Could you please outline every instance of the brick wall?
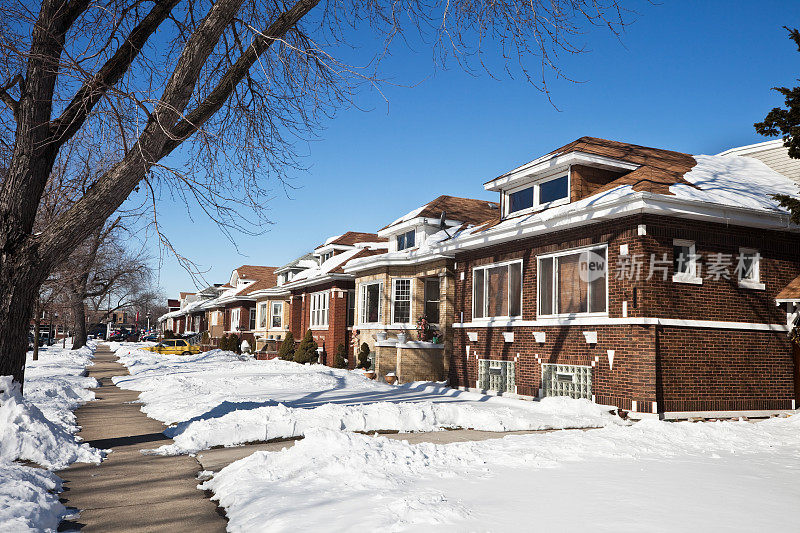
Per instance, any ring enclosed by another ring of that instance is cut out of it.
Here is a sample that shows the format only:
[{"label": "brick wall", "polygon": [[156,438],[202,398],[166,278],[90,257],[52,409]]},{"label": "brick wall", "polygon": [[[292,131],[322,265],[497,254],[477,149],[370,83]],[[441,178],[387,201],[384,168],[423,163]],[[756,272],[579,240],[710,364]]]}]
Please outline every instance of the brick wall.
[{"label": "brick wall", "polygon": [[792,351],[786,334],[782,332],[766,332],[665,327],[658,332],[658,350],[661,380],[660,387],[665,411],[737,410],[744,409],[790,409],[794,391]]},{"label": "brick wall", "polygon": [[[312,287],[292,291],[291,302],[291,330],[296,340],[301,340],[307,330],[311,329],[315,341],[320,346],[324,346],[327,353],[327,360],[322,361],[329,366],[333,364],[336,349],[339,344],[349,345],[349,333],[347,323],[347,290],[353,288],[353,282],[349,280],[337,280]],[[328,326],[311,328],[310,321],[310,312],[311,294],[325,290],[329,293],[328,316]],[[348,357],[351,369],[355,364],[354,357]]]},{"label": "brick wall", "polygon": [[[725,330],[627,325],[566,326],[537,327],[529,326],[455,328],[449,376],[452,385],[476,387],[478,358],[516,360],[516,380],[519,394],[536,396],[541,383],[541,363],[592,365],[593,392],[596,401],[631,409],[634,400],[640,411],[650,411],[652,402],[658,402],[659,411],[762,409],[790,408],[793,371],[791,351],[784,334],[747,330]],[[536,255],[604,243],[608,244],[609,278],[608,317],[623,317],[623,302],[627,302],[627,316],[781,324],[786,320],[784,311],[775,305],[774,296],[800,272],[800,243],[789,234],[664,217],[639,215],[456,254],[455,302],[454,311],[457,320],[463,312],[464,323],[472,321],[472,269],[477,266],[514,259],[523,259],[522,320],[536,320]],[[738,255],[740,247],[756,248],[761,253],[760,278],[766,290],[740,288],[732,268],[731,279],[704,279],[701,285],[673,283],[671,262],[666,281],[658,277],[637,280],[617,279],[615,272],[622,244],[628,246],[630,254],[641,254],[648,264],[651,252],[672,260],[673,238],[695,240],[697,254],[722,253]],[[597,331],[598,343],[593,346],[587,344],[582,331]],[[533,331],[545,331],[547,342],[538,345],[533,338]],[[514,331],[514,342],[504,342],[502,331]],[[613,370],[609,365],[607,350],[614,350]],[[638,235],[638,225],[646,226],[646,235]],[[467,339],[470,332],[478,335],[474,343]]]}]

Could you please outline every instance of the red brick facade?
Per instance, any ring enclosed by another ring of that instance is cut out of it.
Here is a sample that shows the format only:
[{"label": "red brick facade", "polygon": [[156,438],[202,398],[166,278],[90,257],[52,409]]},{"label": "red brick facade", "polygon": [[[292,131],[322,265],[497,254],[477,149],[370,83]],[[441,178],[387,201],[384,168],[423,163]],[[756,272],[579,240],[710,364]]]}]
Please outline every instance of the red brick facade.
[{"label": "red brick facade", "polygon": [[[648,412],[666,412],[788,409],[792,407],[794,376],[792,353],[786,331],[684,327],[651,323],[589,323],[585,325],[514,325],[510,327],[474,327],[472,320],[472,269],[477,266],[514,259],[523,259],[522,321],[536,321],[536,255],[603,243],[608,245],[608,319],[623,319],[623,301],[627,302],[628,322],[645,322],[645,318],[738,322],[781,325],[786,323],[786,312],[775,304],[775,295],[800,273],[800,243],[788,233],[744,228],[663,217],[640,215],[542,235],[504,244],[456,254],[456,322],[462,312],[464,325],[454,330],[454,346],[450,367],[450,383],[455,386],[477,387],[479,359],[515,360],[517,393],[537,397],[540,388],[542,362],[592,366],[592,392],[597,402],[616,405],[622,408]],[[705,279],[698,285],[672,282],[672,241],[676,238],[696,241],[696,252],[702,255],[700,274],[705,277],[706,255],[716,253],[738,255],[740,247],[755,248],[761,253],[760,278],[766,290],[741,288],[731,268],[731,279]],[[628,245],[630,255],[642,254],[643,276],[640,280],[618,279],[615,272],[622,244]],[[666,254],[668,269],[665,281],[659,272],[648,281],[650,253],[661,259]],[[588,344],[583,335],[587,331],[597,332],[597,344]],[[533,332],[545,332],[545,343],[535,343]],[[502,331],[514,331],[514,342],[505,342]],[[609,364],[608,350],[614,350],[613,369]],[[468,333],[477,334],[477,341],[468,341]],[[639,226],[644,225],[644,235],[639,234]]]},{"label": "red brick facade", "polygon": [[[354,282],[350,280],[336,280],[313,286],[305,287],[292,291],[291,304],[291,318],[290,329],[297,342],[301,339],[310,328],[314,339],[320,347],[324,347],[327,357],[321,362],[332,367],[336,349],[340,343],[347,348],[349,344],[350,332],[347,322],[347,291],[354,289]],[[328,293],[328,327],[311,327],[311,294],[324,291]],[[355,363],[354,358],[349,357],[350,368],[354,368]]]}]

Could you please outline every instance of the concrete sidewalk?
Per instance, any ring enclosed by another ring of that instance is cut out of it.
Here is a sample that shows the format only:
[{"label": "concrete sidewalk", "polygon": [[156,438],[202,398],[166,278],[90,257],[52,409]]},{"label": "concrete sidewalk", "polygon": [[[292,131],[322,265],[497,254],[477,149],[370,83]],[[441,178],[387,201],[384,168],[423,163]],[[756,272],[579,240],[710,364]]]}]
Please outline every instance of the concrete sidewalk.
[{"label": "concrete sidewalk", "polygon": [[95,447],[114,450],[101,465],[75,464],[57,474],[64,479],[63,505],[79,509],[81,516],[74,521],[62,523],[62,528],[86,531],[190,531],[194,533],[226,530],[226,520],[218,513],[215,505],[197,488],[196,476],[201,467],[194,458],[186,456],[166,457],[141,455],[140,450],[157,447],[172,442],[162,434],[163,424],[141,413],[139,404],[133,403],[138,397],[138,392],[119,389],[111,381],[112,376],[127,375],[127,370],[105,346],[101,344],[95,355],[95,365],[88,368],[88,374],[101,382],[101,388],[94,389],[98,400],[86,404],[76,411],[78,423],[82,428],[79,435]]}]

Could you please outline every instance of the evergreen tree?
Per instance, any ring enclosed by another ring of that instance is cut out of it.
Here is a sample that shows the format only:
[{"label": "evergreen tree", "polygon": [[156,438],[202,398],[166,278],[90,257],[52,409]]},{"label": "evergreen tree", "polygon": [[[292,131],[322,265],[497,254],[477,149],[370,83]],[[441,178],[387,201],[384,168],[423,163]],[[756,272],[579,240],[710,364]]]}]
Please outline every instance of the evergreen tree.
[{"label": "evergreen tree", "polygon": [[358,356],[358,368],[362,368],[365,370],[369,370],[371,364],[369,360],[370,349],[368,344],[366,342],[361,345]]},{"label": "evergreen tree", "polygon": [[[781,136],[784,142],[784,146],[788,148],[789,158],[800,159],[800,87],[789,88],[785,87],[774,87],[773,90],[779,92],[785,99],[786,109],[775,107],[768,113],[763,122],[755,123],[754,127],[759,134],[770,137]],[[791,212],[791,221],[796,224],[800,224],[800,199],[788,195],[779,194],[771,196],[779,201],[780,205]],[[797,46],[800,53],[800,30],[784,27],[789,33],[789,37]]]},{"label": "evergreen tree", "polygon": [[316,359],[318,355],[316,351],[318,347],[317,343],[314,341],[311,330],[309,329],[299,344],[294,355],[294,361],[301,364],[310,362]]},{"label": "evergreen tree", "polygon": [[339,344],[336,351],[335,355],[334,366],[336,368],[347,368],[347,352],[346,348],[344,344]]},{"label": "evergreen tree", "polygon": [[282,360],[286,361],[290,361],[294,360],[295,346],[295,341],[293,335],[291,331],[289,331],[283,341],[279,349],[278,353],[278,357]]}]

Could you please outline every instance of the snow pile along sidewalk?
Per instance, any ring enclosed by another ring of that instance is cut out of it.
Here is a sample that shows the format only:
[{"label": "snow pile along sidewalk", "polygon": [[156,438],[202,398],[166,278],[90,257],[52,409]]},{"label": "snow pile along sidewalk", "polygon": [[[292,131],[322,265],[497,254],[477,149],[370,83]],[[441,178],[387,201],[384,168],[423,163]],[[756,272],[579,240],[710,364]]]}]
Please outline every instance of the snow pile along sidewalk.
[{"label": "snow pile along sidewalk", "polygon": [[474,402],[454,403],[427,401],[393,403],[383,402],[355,405],[327,404],[311,409],[286,407],[282,404],[248,410],[233,411],[220,417],[181,423],[164,431],[167,436],[174,439],[174,443],[160,447],[152,452],[167,455],[194,452],[216,446],[231,446],[245,443],[303,436],[314,428],[353,432],[395,431],[400,432],[426,432],[458,428],[500,432],[576,428],[600,427],[609,424],[624,424],[620,418],[610,413],[608,409],[588,401],[559,397],[517,406],[503,405],[499,402],[483,403]]},{"label": "snow pile along sidewalk", "polygon": [[[53,347],[41,349],[39,361],[28,360],[26,366],[25,396],[20,395],[19,385],[13,383],[10,376],[0,376],[0,529],[8,531],[54,531],[67,511],[59,501],[57,494],[61,489],[61,479],[49,471],[64,468],[75,462],[99,463],[104,456],[103,452],[78,441],[74,435],[78,430],[72,411],[87,401],[94,399],[94,393],[85,389],[97,386],[97,381],[84,375],[86,366],[90,364],[94,350],[94,345],[75,351]],[[35,463],[49,470],[27,466],[19,462]]]},{"label": "snow pile along sidewalk", "polygon": [[[649,420],[630,426],[611,426],[589,431],[566,431],[514,436],[477,442],[412,445],[405,441],[325,430],[307,430],[305,439],[280,452],[257,452],[226,467],[198,488],[215,492],[213,497],[226,511],[229,531],[351,530],[355,531],[448,529],[506,531],[530,529],[532,518],[544,529],[581,532],[589,522],[600,531],[684,531],[688,530],[747,531],[759,524],[769,530],[789,530],[799,517],[796,477],[800,468],[800,416],[761,422],[671,423]],[[679,512],[653,512],[653,500]],[[744,506],[760,512],[741,513]]]},{"label": "snow pile along sidewalk", "polygon": [[132,375],[114,377],[114,383],[121,388],[140,391],[143,413],[167,424],[176,424],[164,433],[175,441],[154,451],[160,454],[191,453],[214,446],[229,446],[252,442],[303,436],[309,429],[318,428],[354,432],[390,431],[409,432],[431,431],[454,428],[500,431],[601,427],[610,424],[625,424],[609,408],[583,400],[552,398],[534,402],[489,396],[457,390],[433,383],[411,383],[400,386],[390,386],[367,379],[358,372],[330,368],[322,365],[302,365],[278,360],[260,361],[217,350],[189,356],[167,356],[123,346],[116,353]]}]

